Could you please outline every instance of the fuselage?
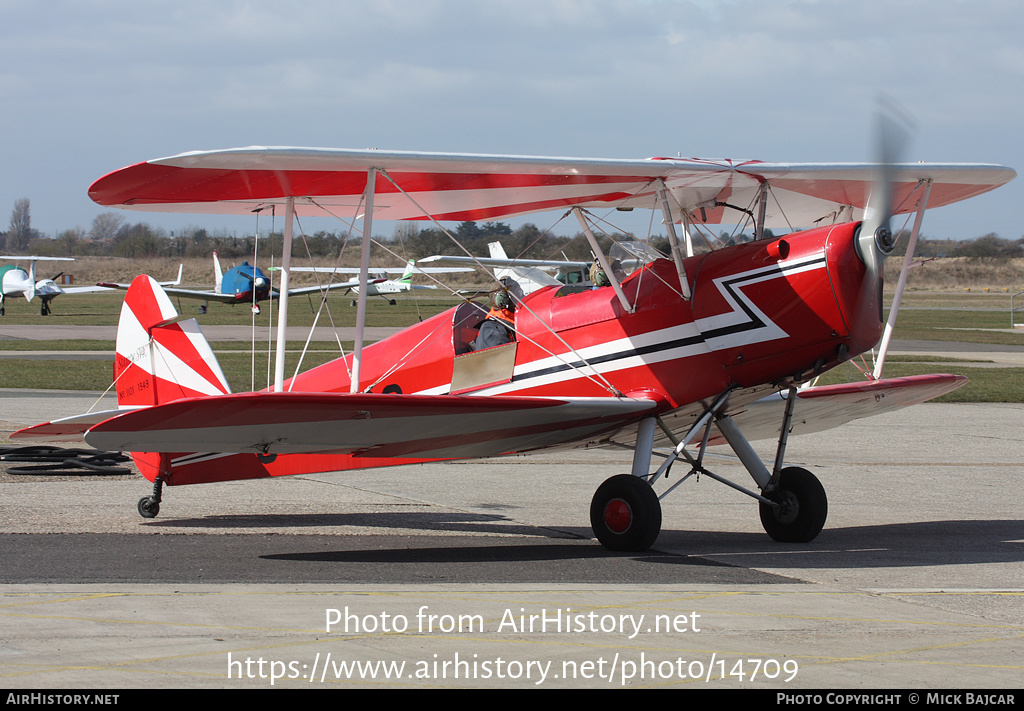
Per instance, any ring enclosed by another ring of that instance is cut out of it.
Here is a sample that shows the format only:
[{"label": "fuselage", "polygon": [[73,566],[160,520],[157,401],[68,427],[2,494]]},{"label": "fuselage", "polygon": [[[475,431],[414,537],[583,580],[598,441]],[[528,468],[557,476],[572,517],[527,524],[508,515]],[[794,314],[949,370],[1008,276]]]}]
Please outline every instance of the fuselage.
[{"label": "fuselage", "polygon": [[[660,259],[626,277],[621,286],[633,310],[624,309],[613,289],[545,288],[527,295],[515,309],[516,343],[500,347],[516,351],[475,379],[460,377],[464,361],[483,362],[487,352],[470,353],[469,346],[486,311],[472,304],[463,304],[364,349],[359,391],[483,395],[504,394],[568,397],[626,396],[652,399],[667,411],[716,395],[729,387],[752,388],[805,379],[873,346],[881,333],[875,284],[864,297],[864,269],[852,246],[856,223],[812,230],[772,241],[759,241],[689,258],[684,263],[693,291],[692,301],[682,298],[674,263]],[[286,388],[295,391],[349,392],[351,364],[339,359],[297,376]]]},{"label": "fuselage", "polygon": [[64,292],[53,279],[47,278],[34,281],[24,269],[14,266],[0,266],[0,286],[4,297],[17,296],[23,296],[30,301],[35,295],[48,300]]},{"label": "fuselage", "polygon": [[237,303],[246,303],[254,301],[253,294],[255,290],[255,301],[265,300],[271,297],[270,281],[262,271],[244,262],[243,264],[228,270],[223,276],[220,286],[221,293],[233,295]]},{"label": "fuselage", "polygon": [[[640,398],[654,403],[638,418],[658,414],[669,430],[687,429],[704,406],[725,390],[735,388],[730,403],[740,405],[778,387],[804,380],[872,347],[880,337],[879,281],[869,279],[853,245],[858,224],[852,223],[798,233],[779,240],[753,242],[689,258],[684,262],[693,297],[683,299],[674,262],[658,259],[626,277],[621,286],[631,308],[625,309],[612,288],[549,287],[525,296],[515,310],[515,341],[476,352],[470,346],[487,311],[468,301],[363,349],[360,392],[484,397],[490,395],[545,396],[549,398]],[[375,456],[371,450],[348,454],[285,454],[281,455],[176,453],[166,456],[174,474],[166,480],[171,485],[411,464],[429,459]],[[286,392],[350,393],[350,356],[314,368],[285,383]],[[158,454],[135,453],[135,461],[147,479],[166,469]],[[636,423],[623,422],[603,435],[627,440]],[[578,441],[567,435],[558,446],[578,446],[602,437]]]}]

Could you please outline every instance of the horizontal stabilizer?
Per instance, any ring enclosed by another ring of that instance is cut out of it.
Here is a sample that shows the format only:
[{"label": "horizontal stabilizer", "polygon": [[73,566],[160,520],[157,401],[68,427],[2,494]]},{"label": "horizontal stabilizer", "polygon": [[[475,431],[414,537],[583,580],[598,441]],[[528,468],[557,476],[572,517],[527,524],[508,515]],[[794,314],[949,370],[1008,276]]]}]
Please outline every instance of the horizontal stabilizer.
[{"label": "horizontal stabilizer", "polygon": [[21,429],[11,434],[10,439],[35,439],[47,441],[82,441],[86,432],[94,425],[137,408],[127,408],[98,411],[67,417]]}]

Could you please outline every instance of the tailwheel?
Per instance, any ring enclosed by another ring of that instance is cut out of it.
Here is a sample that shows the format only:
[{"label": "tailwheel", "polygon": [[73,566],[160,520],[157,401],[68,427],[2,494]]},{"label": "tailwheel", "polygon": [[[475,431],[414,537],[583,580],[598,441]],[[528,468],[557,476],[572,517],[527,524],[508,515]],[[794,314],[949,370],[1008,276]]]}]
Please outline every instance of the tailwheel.
[{"label": "tailwheel", "polygon": [[633,475],[623,474],[609,478],[597,490],[592,501],[590,513],[592,528],[599,542],[608,550],[638,552],[647,550],[654,543],[660,532],[662,514],[659,500],[651,486],[645,480]]},{"label": "tailwheel", "polygon": [[140,499],[138,503],[138,511],[141,516],[145,518],[155,518],[159,512],[159,502],[154,496],[145,496]]},{"label": "tailwheel", "polygon": [[153,493],[140,499],[137,506],[139,514],[144,518],[155,518],[159,512],[162,493],[162,488],[165,480],[163,474],[156,476],[154,482]]},{"label": "tailwheel", "polygon": [[805,469],[796,467],[787,467],[780,472],[778,487],[764,495],[778,506],[760,503],[760,517],[765,530],[775,541],[800,543],[812,541],[823,528],[827,515],[827,499],[824,489],[816,477]]}]

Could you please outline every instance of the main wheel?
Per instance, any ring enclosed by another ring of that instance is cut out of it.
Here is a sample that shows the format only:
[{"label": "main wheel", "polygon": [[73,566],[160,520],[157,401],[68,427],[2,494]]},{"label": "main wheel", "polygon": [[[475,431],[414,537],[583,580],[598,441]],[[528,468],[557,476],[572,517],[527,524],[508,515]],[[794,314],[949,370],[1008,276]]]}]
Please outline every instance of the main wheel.
[{"label": "main wheel", "polygon": [[824,489],[816,477],[807,470],[796,467],[784,468],[780,473],[779,485],[768,497],[779,505],[776,506],[760,503],[760,516],[764,529],[774,540],[782,542],[808,542],[814,539],[823,528],[827,515],[827,499]]},{"label": "main wheel", "polygon": [[651,486],[644,480],[633,475],[623,474],[609,478],[597,490],[592,501],[590,515],[593,530],[600,543],[609,550],[638,552],[649,549],[660,533],[662,514],[659,500]]}]

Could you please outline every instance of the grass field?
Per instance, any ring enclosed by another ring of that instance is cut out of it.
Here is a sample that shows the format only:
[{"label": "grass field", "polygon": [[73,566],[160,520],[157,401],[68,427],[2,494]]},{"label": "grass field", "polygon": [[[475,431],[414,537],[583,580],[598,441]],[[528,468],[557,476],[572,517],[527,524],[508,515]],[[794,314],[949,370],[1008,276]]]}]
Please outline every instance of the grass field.
[{"label": "grass field", "polygon": [[[907,292],[894,338],[901,339],[1024,346],[1024,332],[1010,332],[1009,294],[1005,292]],[[0,339],[0,351],[97,351],[111,354],[110,360],[56,360],[0,359],[0,387],[12,388],[104,390],[110,384],[113,349],[112,341],[75,340],[49,341]],[[890,358],[884,373],[888,376],[943,372],[968,375],[971,383],[939,401],[1024,402],[1024,368],[982,368],[966,363],[929,364],[928,356]],[[123,294],[64,295],[54,302],[54,315],[41,318],[35,305],[10,299],[0,325],[116,325]],[[377,298],[368,302],[368,326],[403,327],[452,307],[458,300],[430,295],[426,298],[399,297],[394,307]],[[220,342],[213,344],[233,391],[250,390],[252,368],[248,342]],[[198,317],[202,325],[251,325],[254,320],[248,308],[211,305],[207,314]],[[354,327],[356,314],[347,297],[329,299],[330,315],[337,327]],[[290,325],[307,327],[313,324],[314,303],[304,298],[295,298],[290,305]],[[315,343],[303,363],[304,370],[337,356],[336,344]],[[852,365],[846,364],[826,374],[820,383],[854,381],[863,377]],[[256,389],[266,385],[267,357],[265,340],[256,357]],[[258,334],[265,334],[276,318],[276,307],[265,306],[262,313],[254,318]],[[289,343],[285,372],[291,376],[303,343]],[[196,313],[194,302],[182,302],[179,307],[183,314]],[[319,325],[328,325],[332,322],[326,313],[321,315]]]},{"label": "grass field", "polygon": [[[102,391],[111,385],[113,362],[113,349],[103,351],[111,354],[106,360],[55,359],[37,360],[13,358],[0,360],[0,388],[83,390]],[[219,344],[213,344],[221,367],[233,392],[249,392],[254,381],[256,390],[266,387],[272,379],[272,357],[269,369],[267,352],[257,352],[254,360],[249,351],[236,348],[237,343],[229,343],[227,348],[221,349]],[[318,347],[305,355],[302,371],[338,358],[337,350],[324,350]],[[298,362],[302,344],[289,344],[290,348],[286,356],[286,377],[292,375]],[[255,380],[253,365],[255,360]]]}]

